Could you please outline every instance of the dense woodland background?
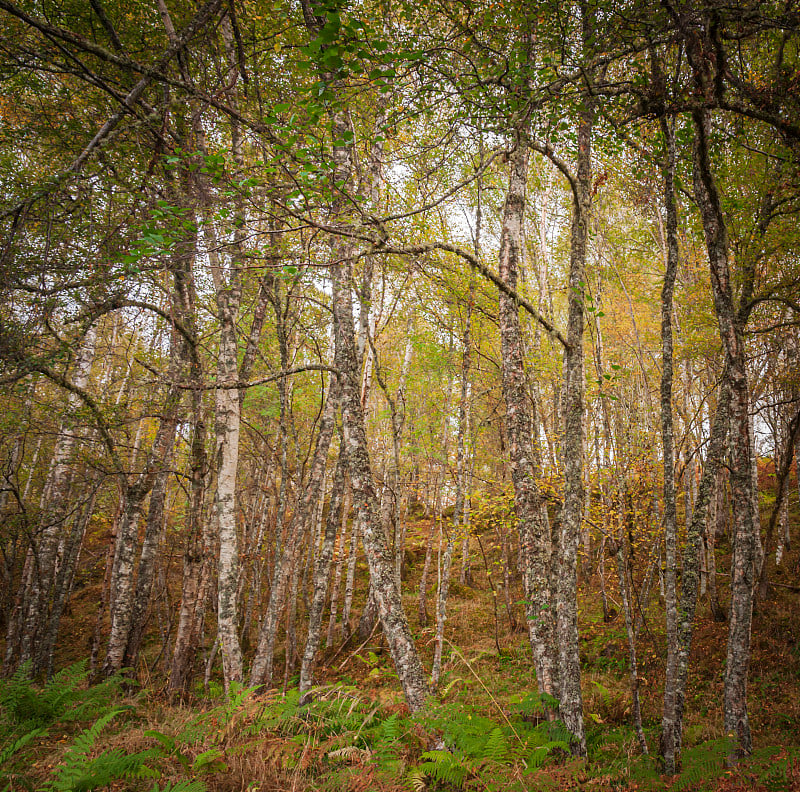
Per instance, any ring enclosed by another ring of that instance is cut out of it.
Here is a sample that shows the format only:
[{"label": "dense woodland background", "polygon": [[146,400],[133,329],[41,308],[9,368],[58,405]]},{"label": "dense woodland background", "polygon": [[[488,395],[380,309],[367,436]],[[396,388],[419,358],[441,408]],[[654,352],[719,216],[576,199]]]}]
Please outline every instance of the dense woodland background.
[{"label": "dense woodland background", "polygon": [[422,2],[103,0],[0,0],[0,390],[0,626],[4,635],[1,776],[7,788],[299,789],[602,788],[799,788],[798,456],[800,452],[800,9],[795,2]]}]

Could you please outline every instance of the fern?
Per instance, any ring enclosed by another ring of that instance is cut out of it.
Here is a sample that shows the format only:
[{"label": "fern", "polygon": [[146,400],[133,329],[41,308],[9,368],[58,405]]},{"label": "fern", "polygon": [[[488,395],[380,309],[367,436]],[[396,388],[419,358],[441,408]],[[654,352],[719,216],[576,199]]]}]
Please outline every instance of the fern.
[{"label": "fern", "polygon": [[503,764],[507,762],[509,754],[509,747],[506,738],[501,729],[496,727],[491,732],[483,748],[483,757],[488,760],[497,764]]},{"label": "fern", "polygon": [[359,763],[359,765],[371,757],[371,751],[354,745],[347,745],[335,750],[329,751],[326,754],[329,759],[344,761],[351,763]]},{"label": "fern", "polygon": [[157,756],[159,752],[151,750],[126,755],[120,748],[103,752],[93,759],[90,754],[100,734],[112,719],[120,713],[119,709],[105,714],[90,727],[82,732],[67,750],[60,765],[53,771],[51,781],[42,789],[46,792],[87,792],[107,786],[113,781],[124,778],[139,778],[156,775],[156,771],[147,766],[144,762]]},{"label": "fern", "polygon": [[705,786],[709,780],[718,776],[724,768],[731,741],[727,737],[703,743],[683,752],[682,759],[683,770],[680,778],[675,786],[675,790],[682,790],[702,782]]},{"label": "fern", "polygon": [[554,712],[558,710],[559,702],[556,698],[546,693],[530,692],[524,696],[518,706],[518,711],[524,720],[540,720],[547,717],[548,710]]},{"label": "fern", "polygon": [[409,786],[412,792],[424,792],[427,785],[425,772],[420,767],[416,767],[411,769],[406,777]]},{"label": "fern", "polygon": [[[18,768],[25,766],[24,757],[16,756],[28,743],[47,732],[46,728],[39,728],[28,732],[10,742],[0,750],[0,781],[7,782],[2,792],[8,792],[14,788],[14,783],[26,782],[18,772]],[[13,762],[9,761],[15,757]]]},{"label": "fern", "polygon": [[37,737],[46,733],[48,729],[42,728],[38,728],[26,733],[17,739],[11,742],[0,751],[0,766],[5,765],[11,757],[19,751],[28,743]]},{"label": "fern", "polygon": [[82,661],[60,671],[41,688],[35,687],[30,678],[30,664],[24,664],[7,680],[0,685],[0,706],[11,723],[27,729],[45,728],[57,723],[73,722],[94,717],[107,710],[118,693],[121,682],[121,677],[112,677],[97,685],[87,687],[88,672],[86,662]]},{"label": "fern", "polygon": [[788,789],[794,779],[800,778],[800,749],[792,747],[778,752],[777,748],[767,749],[770,754],[766,768],[759,773],[759,781],[770,790],[779,790]]},{"label": "fern", "polygon": [[445,750],[433,750],[422,754],[423,761],[418,767],[428,778],[437,782],[448,784],[461,788],[468,777],[474,774],[474,767],[468,758],[462,755],[457,755]]},{"label": "fern", "polygon": [[165,787],[161,787],[156,783],[149,792],[207,792],[207,787],[203,782],[197,781],[182,780],[175,783],[168,783]]},{"label": "fern", "polygon": [[394,742],[399,740],[401,735],[401,723],[398,715],[395,713],[381,723],[380,728],[380,735],[382,740],[386,742]]}]

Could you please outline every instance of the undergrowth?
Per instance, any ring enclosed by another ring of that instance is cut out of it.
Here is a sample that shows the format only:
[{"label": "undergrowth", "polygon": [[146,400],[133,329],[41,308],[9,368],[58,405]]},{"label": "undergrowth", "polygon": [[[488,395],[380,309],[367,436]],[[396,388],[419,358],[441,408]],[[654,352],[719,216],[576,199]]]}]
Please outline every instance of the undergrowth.
[{"label": "undergrowth", "polygon": [[124,697],[119,678],[89,687],[83,663],[64,670],[43,686],[33,685],[23,669],[0,685],[0,791],[81,792],[111,788],[145,792],[208,792],[275,788],[330,792],[457,792],[464,789],[503,792],[553,788],[744,792],[800,791],[800,749],[772,748],[757,750],[743,771],[735,776],[724,771],[727,739],[704,741],[684,748],[682,775],[673,779],[663,778],[657,759],[637,756],[630,727],[589,726],[589,763],[571,759],[571,735],[559,721],[549,719],[557,709],[557,700],[531,693],[520,693],[502,706],[492,697],[492,708],[462,700],[434,701],[413,717],[402,706],[377,703],[352,686],[336,685],[316,689],[311,704],[300,706],[298,691],[263,696],[239,685],[199,712]]}]

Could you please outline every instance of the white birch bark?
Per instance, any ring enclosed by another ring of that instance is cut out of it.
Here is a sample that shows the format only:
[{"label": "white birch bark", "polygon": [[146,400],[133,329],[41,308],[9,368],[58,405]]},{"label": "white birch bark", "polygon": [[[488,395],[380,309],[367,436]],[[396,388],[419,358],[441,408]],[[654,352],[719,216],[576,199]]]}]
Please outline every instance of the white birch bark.
[{"label": "white birch bark", "polygon": [[[62,421],[56,441],[49,470],[40,501],[40,514],[35,534],[25,562],[29,572],[24,577],[16,610],[9,624],[4,669],[8,671],[28,661],[35,663],[49,613],[49,600],[55,581],[56,555],[63,528],[69,509],[67,497],[72,474],[72,457],[77,444],[78,434],[75,430],[75,413],[81,405],[80,396],[70,391],[66,401],[66,416]],[[97,346],[97,327],[93,324],[86,333],[76,357],[71,382],[77,389],[86,390]],[[32,672],[37,673],[45,669],[33,667]]]}]

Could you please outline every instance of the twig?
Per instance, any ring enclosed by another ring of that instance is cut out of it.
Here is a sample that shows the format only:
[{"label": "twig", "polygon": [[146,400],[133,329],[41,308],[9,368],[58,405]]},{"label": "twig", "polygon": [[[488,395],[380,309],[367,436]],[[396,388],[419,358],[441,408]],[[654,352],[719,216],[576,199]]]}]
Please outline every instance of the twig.
[{"label": "twig", "polygon": [[504,711],[478,674],[474,670],[469,662],[455,645],[449,640],[444,638],[451,648],[451,651],[462,660],[472,674],[478,681],[509,727],[517,738],[521,745],[526,745]]},{"label": "twig", "polygon": [[338,666],[337,671],[341,671],[344,666],[370,641],[377,628],[379,623],[379,619],[376,619],[375,623],[369,635],[365,641],[360,645]]}]

